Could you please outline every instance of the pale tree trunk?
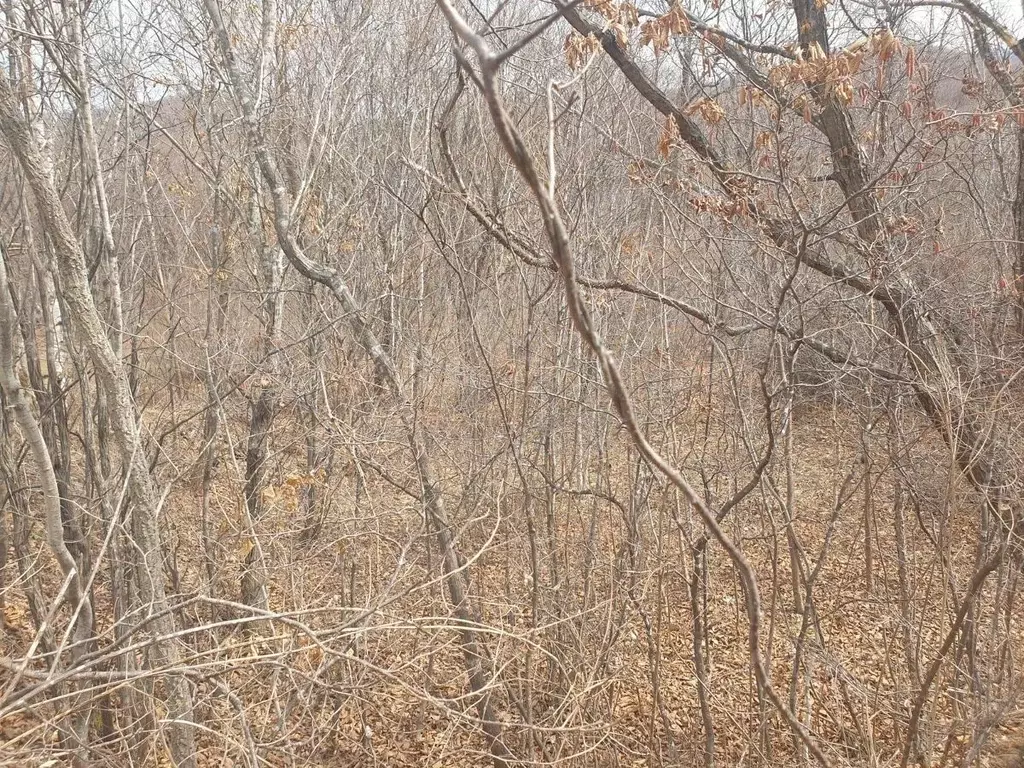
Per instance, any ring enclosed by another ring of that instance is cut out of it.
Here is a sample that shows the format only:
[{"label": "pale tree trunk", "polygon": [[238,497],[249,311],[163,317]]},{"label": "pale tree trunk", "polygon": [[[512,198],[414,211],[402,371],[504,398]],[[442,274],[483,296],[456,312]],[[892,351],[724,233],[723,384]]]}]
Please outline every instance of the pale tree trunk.
[{"label": "pale tree trunk", "polygon": [[63,295],[73,328],[95,371],[98,384],[109,402],[110,436],[126,473],[133,505],[132,524],[141,561],[137,587],[152,616],[150,626],[155,635],[151,657],[152,667],[164,670],[165,703],[168,721],[167,742],[175,765],[191,768],[195,765],[195,736],[192,724],[192,696],[188,681],[182,673],[179,648],[171,637],[175,628],[165,589],[163,550],[159,525],[159,495],[146,463],[146,456],[136,420],[126,372],[107,336],[91,292],[84,255],[65,212],[54,182],[52,163],[39,136],[23,117],[8,77],[4,73],[0,78],[0,131],[13,151],[33,195],[38,215],[53,246]]},{"label": "pale tree trunk", "polygon": [[[57,327],[53,315],[52,280],[36,251],[32,228],[27,216],[28,210],[23,197],[22,214],[25,219],[20,251],[27,259],[22,262],[27,268],[30,261],[36,269],[26,269],[26,276],[13,307],[14,321],[20,330],[21,349],[24,353],[25,369],[24,388],[33,392],[41,428],[57,483],[65,532],[65,540],[81,571],[88,572],[86,539],[81,525],[81,516],[69,501],[70,474],[67,459],[69,452],[68,422],[56,347]],[[38,332],[40,319],[43,325],[46,343],[42,353],[38,348]]]},{"label": "pale tree trunk", "polygon": [[[36,286],[25,293],[19,318],[29,371],[29,380],[35,390],[41,426],[60,494],[62,518],[65,529],[65,540],[82,573],[90,573],[91,565],[86,517],[77,505],[71,504],[71,445],[66,394],[65,358],[67,353],[62,314],[57,296],[48,256],[37,249],[27,201],[23,194],[21,208],[24,251],[31,261]],[[43,325],[45,349],[41,358],[36,349],[36,326],[34,315],[36,307],[40,310]]]},{"label": "pale tree trunk", "polygon": [[[209,232],[209,271],[206,294],[206,318],[203,342],[203,379],[206,396],[206,404],[203,431],[203,447],[200,459],[201,495],[201,524],[205,570],[209,594],[215,597],[218,569],[214,538],[211,506],[215,466],[218,454],[217,441],[221,429],[222,409],[220,389],[222,376],[217,364],[224,356],[224,335],[230,295],[225,287],[229,264],[229,249],[221,226],[214,223]],[[219,192],[214,196],[213,221],[218,223],[223,205],[223,195]]]},{"label": "pale tree trunk", "polygon": [[258,208],[259,180],[258,172],[254,180],[254,195],[250,211],[249,231],[259,250],[263,270],[264,292],[262,305],[264,326],[261,340],[262,354],[261,368],[264,372],[256,383],[259,394],[252,403],[247,441],[244,496],[247,516],[246,525],[250,539],[243,567],[241,582],[241,599],[244,604],[266,610],[269,606],[268,567],[257,527],[265,512],[263,493],[267,480],[267,461],[270,448],[270,434],[278,410],[280,381],[280,345],[284,303],[281,288],[283,267],[280,249],[264,242]]},{"label": "pale tree trunk", "polygon": [[[72,637],[71,658],[73,664],[89,649],[93,624],[93,608],[77,563],[65,541],[60,491],[46,440],[19,382],[15,369],[13,329],[16,323],[15,315],[8,287],[7,270],[0,252],[0,384],[7,404],[13,411],[19,427],[29,446],[43,495],[43,510],[46,541],[68,583],[67,599],[75,618]],[[84,750],[87,744],[91,708],[83,701],[77,701],[71,708],[71,746],[76,767],[87,765]]]},{"label": "pale tree trunk", "polygon": [[322,404],[326,405],[326,397],[322,401],[321,396],[326,390],[326,382],[324,374],[325,362],[323,335],[314,329],[320,315],[315,284],[311,284],[305,298],[304,307],[308,337],[306,351],[312,374],[312,379],[303,398],[303,412],[308,421],[306,425],[306,464],[310,482],[303,490],[301,499],[302,525],[298,538],[299,543],[307,544],[316,538],[322,529],[328,511],[325,490],[329,485],[333,461],[333,450],[330,441],[321,440],[319,434],[322,415]]},{"label": "pale tree trunk", "polygon": [[110,322],[109,335],[114,354],[120,360],[123,355],[123,340],[124,322],[119,259],[115,245],[103,170],[95,128],[90,93],[90,78],[86,54],[83,13],[78,0],[72,0],[68,5],[70,49],[74,54],[74,67],[79,98],[80,130],[83,150],[91,172],[92,188],[95,200],[102,247],[102,256],[107,268],[108,291],[112,317]]},{"label": "pale tree trunk", "polygon": [[45,654],[51,654],[56,647],[53,629],[46,621],[47,612],[46,603],[41,584],[40,571],[35,564],[35,559],[31,551],[32,531],[32,512],[23,489],[29,485],[20,468],[15,449],[17,444],[12,435],[14,424],[8,413],[6,396],[0,398],[0,404],[3,408],[0,414],[0,477],[5,485],[3,495],[11,510],[11,523],[10,540],[19,584],[35,629],[39,649]]},{"label": "pale tree trunk", "polygon": [[784,414],[784,454],[786,487],[783,508],[785,531],[790,564],[790,583],[794,613],[803,615],[805,608],[803,598],[802,561],[800,544],[795,531],[796,506],[794,482],[795,478],[793,440],[793,396],[792,383],[791,381]]},{"label": "pale tree trunk", "polygon": [[[234,49],[217,0],[204,0],[235,97],[238,102],[260,170],[271,194],[278,242],[290,262],[304,277],[327,287],[338,302],[357,341],[372,361],[377,376],[394,402],[412,451],[422,491],[423,512],[435,535],[444,563],[445,580],[458,624],[466,671],[480,721],[494,766],[505,767],[511,755],[502,738],[502,725],[495,716],[490,665],[476,628],[477,617],[468,593],[462,563],[449,522],[441,489],[425,440],[418,427],[413,405],[406,396],[393,362],[363,316],[362,310],[340,271],[310,259],[300,245],[292,227],[293,201],[286,188],[285,182],[269,149],[251,96],[235,57]],[[264,41],[274,39],[269,27],[276,27],[277,7],[274,0],[263,0]],[[261,57],[270,55],[264,50]]]}]

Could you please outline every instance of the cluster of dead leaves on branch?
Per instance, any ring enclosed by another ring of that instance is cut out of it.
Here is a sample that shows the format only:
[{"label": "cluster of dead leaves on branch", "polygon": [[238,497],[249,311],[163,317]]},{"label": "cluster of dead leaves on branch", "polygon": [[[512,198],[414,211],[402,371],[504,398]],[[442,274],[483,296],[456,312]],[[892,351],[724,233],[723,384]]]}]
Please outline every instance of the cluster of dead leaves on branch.
[{"label": "cluster of dead leaves on branch", "polygon": [[[853,102],[855,93],[854,79],[861,71],[866,57],[869,53],[876,56],[881,65],[877,68],[880,90],[884,85],[885,65],[902,50],[902,44],[889,29],[881,29],[832,55],[828,55],[817,42],[811,43],[805,52],[798,46],[790,46],[794,54],[794,59],[775,66],[769,72],[769,83],[780,92],[795,84],[818,91],[819,96],[834,97],[847,106]],[[806,93],[800,93],[794,100],[794,106],[804,111],[805,121],[810,122],[811,117],[810,108],[811,100]],[[913,47],[907,47],[906,58],[906,70],[908,79],[913,79],[916,69],[916,55]]]},{"label": "cluster of dead leaves on branch", "polygon": [[673,3],[669,12],[656,19],[644,23],[641,29],[641,45],[650,44],[657,55],[663,52],[668,48],[672,36],[687,35],[691,33],[692,27],[688,16],[678,3]]},{"label": "cluster of dead leaves on branch", "polygon": [[[625,50],[628,46],[630,32],[639,27],[639,41],[641,46],[651,45],[655,53],[659,54],[668,49],[671,40],[674,36],[689,35],[693,29],[688,15],[678,2],[673,2],[668,12],[640,25],[638,8],[631,2],[616,3],[611,0],[587,0],[584,5],[602,16],[605,21],[605,28],[613,33],[620,48]],[[564,46],[567,65],[574,71],[582,67],[600,47],[599,41],[592,35],[584,36],[572,31],[567,37]]]}]

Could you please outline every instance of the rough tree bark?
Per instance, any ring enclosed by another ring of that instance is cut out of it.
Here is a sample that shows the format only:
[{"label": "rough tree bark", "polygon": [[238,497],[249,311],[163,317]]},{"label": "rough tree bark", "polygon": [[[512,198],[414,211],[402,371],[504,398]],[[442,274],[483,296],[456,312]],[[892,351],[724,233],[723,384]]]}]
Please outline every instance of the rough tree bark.
[{"label": "rough tree bark", "polygon": [[[1003,454],[992,415],[966,400],[958,384],[956,351],[931,318],[914,282],[900,267],[894,254],[889,253],[877,200],[869,193],[872,183],[864,158],[858,147],[849,110],[832,94],[818,93],[819,112],[810,120],[828,140],[834,171],[830,177],[839,185],[859,237],[854,243],[855,255],[867,262],[869,276],[830,258],[823,250],[801,245],[805,239],[794,223],[763,214],[750,200],[748,210],[774,242],[814,271],[877,302],[884,309],[900,347],[905,349],[914,376],[910,383],[919,405],[954,454],[958,465],[975,489],[987,499],[1005,528],[1015,539],[1014,549],[1019,551],[1024,542],[1017,520],[1020,511],[998,501],[1014,496],[1006,492],[1014,475],[1003,466]],[[633,87],[656,110],[675,121],[680,137],[706,162],[724,192],[731,197],[743,197],[745,188],[725,160],[717,154],[697,124],[671,101],[620,46],[613,31],[604,31],[584,18],[577,9],[560,3],[560,13],[581,35],[593,35]],[[827,52],[829,43],[825,12],[812,0],[794,0],[793,5],[800,32],[800,45],[807,50],[814,43]],[[725,55],[757,83],[767,83],[767,76],[737,47],[719,34],[717,43]]]},{"label": "rough tree bark", "polygon": [[246,525],[251,539],[244,563],[241,584],[241,598],[243,603],[266,610],[269,603],[268,568],[256,526],[265,513],[263,493],[267,480],[267,465],[271,431],[279,406],[280,345],[284,305],[281,284],[283,268],[280,249],[272,244],[264,242],[262,227],[259,220],[258,199],[261,179],[256,171],[249,225],[250,235],[259,251],[263,270],[264,292],[262,304],[263,324],[261,344],[263,374],[257,384],[259,393],[252,403],[246,449],[246,477],[244,496],[248,518]]}]

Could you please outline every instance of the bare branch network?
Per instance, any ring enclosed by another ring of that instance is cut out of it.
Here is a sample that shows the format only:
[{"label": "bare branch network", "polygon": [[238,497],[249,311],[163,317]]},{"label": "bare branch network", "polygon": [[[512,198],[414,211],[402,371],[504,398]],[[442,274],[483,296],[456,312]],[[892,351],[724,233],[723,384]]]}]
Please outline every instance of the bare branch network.
[{"label": "bare branch network", "polygon": [[1024,44],[1008,7],[971,0],[773,2],[568,0],[369,2],[34,3],[10,0],[0,17],[0,766],[441,766],[938,768],[1024,765],[1024,636],[1019,589],[1024,542]]}]

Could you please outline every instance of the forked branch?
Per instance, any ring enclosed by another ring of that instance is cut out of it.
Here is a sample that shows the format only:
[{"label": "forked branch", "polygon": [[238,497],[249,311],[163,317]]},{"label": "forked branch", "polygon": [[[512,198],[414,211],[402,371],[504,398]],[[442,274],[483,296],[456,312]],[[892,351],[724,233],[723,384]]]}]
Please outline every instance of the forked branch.
[{"label": "forked branch", "polygon": [[[745,606],[749,624],[749,649],[758,685],[819,763],[827,768],[830,763],[820,747],[774,690],[760,646],[760,631],[762,608],[757,581],[753,568],[737,544],[727,536],[701,495],[665,457],[650,444],[635,417],[634,410],[617,362],[592,323],[589,309],[579,290],[574,259],[567,231],[560,212],[520,134],[510,120],[499,92],[498,77],[501,59],[493,53],[484,39],[473,31],[447,0],[438,0],[438,4],[456,36],[474,52],[480,68],[479,80],[490,116],[502,145],[516,169],[530,188],[538,204],[555,263],[560,274],[573,326],[596,357],[602,369],[606,387],[618,415],[642,456],[671,482],[698,513],[710,535],[726,552],[738,573],[744,588]],[[465,63],[463,52],[456,50],[456,55]]]}]

